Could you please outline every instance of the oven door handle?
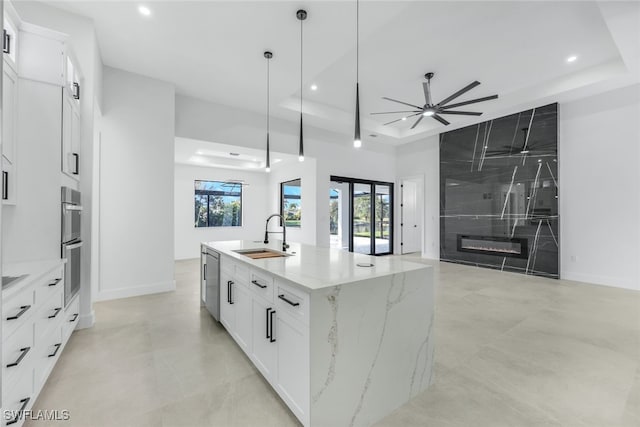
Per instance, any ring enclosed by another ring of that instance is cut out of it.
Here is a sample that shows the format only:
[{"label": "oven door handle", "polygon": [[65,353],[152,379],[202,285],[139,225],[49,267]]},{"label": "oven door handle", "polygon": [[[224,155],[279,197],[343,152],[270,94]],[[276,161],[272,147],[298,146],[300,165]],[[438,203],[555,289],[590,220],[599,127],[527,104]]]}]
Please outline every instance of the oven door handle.
[{"label": "oven door handle", "polygon": [[78,248],[80,248],[83,244],[83,242],[81,241],[79,242],[65,245],[65,250],[72,250]]},{"label": "oven door handle", "polygon": [[65,203],[64,205],[64,209],[68,211],[82,211],[83,209],[83,207],[79,205],[74,205]]}]

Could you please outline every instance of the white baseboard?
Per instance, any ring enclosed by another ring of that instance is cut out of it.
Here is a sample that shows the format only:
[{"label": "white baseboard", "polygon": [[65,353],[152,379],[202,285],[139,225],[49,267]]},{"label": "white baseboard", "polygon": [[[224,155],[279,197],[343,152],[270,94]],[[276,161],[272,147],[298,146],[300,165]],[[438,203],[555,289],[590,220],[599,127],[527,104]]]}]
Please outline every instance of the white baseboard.
[{"label": "white baseboard", "polygon": [[585,283],[633,290],[640,291],[640,284],[631,279],[621,277],[605,276],[601,276],[570,272],[561,272],[560,279],[574,281]]},{"label": "white baseboard", "polygon": [[100,291],[98,293],[94,299],[94,301],[104,301],[139,296],[165,292],[175,291],[176,287],[176,283],[173,279],[172,281],[162,282],[137,286]]},{"label": "white baseboard", "polygon": [[92,328],[95,322],[95,311],[91,309],[91,312],[87,314],[82,314],[79,316],[79,320],[77,326],[76,325],[76,330],[81,329]]}]

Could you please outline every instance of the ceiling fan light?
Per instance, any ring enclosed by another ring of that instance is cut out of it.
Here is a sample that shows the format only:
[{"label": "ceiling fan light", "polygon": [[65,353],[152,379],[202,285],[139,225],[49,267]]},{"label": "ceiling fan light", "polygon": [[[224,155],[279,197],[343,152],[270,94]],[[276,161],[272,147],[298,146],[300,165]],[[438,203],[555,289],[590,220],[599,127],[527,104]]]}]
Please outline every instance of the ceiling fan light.
[{"label": "ceiling fan light", "polygon": [[426,110],[423,112],[423,116],[429,117],[434,115],[436,113],[432,110]]}]

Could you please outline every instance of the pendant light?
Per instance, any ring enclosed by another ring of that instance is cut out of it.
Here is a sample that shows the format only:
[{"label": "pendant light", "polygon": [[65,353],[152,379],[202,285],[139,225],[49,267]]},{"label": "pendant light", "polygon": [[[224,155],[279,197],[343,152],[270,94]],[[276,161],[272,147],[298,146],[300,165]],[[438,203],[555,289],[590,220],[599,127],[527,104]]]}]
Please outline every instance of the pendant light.
[{"label": "pendant light", "polygon": [[270,121],[270,70],[269,68],[270,60],[273,56],[272,52],[268,51],[264,51],[264,56],[267,60],[267,105],[266,109],[267,113],[267,124],[266,147],[266,165],[265,170],[267,173],[270,172],[270,143],[269,139]]},{"label": "pendant light", "polygon": [[304,161],[303,132],[303,22],[307,17],[307,11],[301,9],[296,12],[296,16],[300,23],[300,118],[299,141],[299,160],[300,162]]},{"label": "pendant light", "polygon": [[359,0],[356,0],[356,96],[355,119],[355,128],[353,144],[354,148],[360,148],[362,144],[361,138],[360,127],[360,117],[359,94]]}]

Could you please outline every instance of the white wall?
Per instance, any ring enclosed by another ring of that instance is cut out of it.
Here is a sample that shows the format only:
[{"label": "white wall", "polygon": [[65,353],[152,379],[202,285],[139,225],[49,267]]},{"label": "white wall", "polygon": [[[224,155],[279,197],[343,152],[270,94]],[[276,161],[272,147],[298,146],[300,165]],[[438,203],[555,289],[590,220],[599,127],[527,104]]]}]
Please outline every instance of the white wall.
[{"label": "white wall", "polygon": [[[419,175],[424,177],[423,209],[424,213],[422,252],[423,257],[438,260],[440,256],[440,227],[439,219],[440,213],[439,209],[440,203],[439,174],[439,135],[429,137],[424,140],[400,146],[396,152],[396,169],[398,173],[398,188],[401,179]],[[398,190],[396,201],[396,210],[397,214],[396,223],[399,231],[399,212],[400,194]],[[399,242],[399,234],[396,234],[396,252],[400,253]]]},{"label": "white wall", "polygon": [[[317,209],[317,184],[316,159],[306,157],[304,162],[293,160],[285,161],[272,165],[272,169],[269,174],[268,201],[269,208],[267,214],[262,219],[263,224],[267,216],[273,213],[280,213],[280,183],[301,178],[301,200],[302,212],[301,227],[287,227],[287,240],[291,242],[298,242],[312,245],[316,245]],[[269,225],[269,230],[280,231],[279,221],[272,219]],[[282,237],[274,234],[273,238],[279,239]]]},{"label": "white wall", "polygon": [[640,88],[639,84],[568,103],[560,104],[559,113],[560,122],[559,151],[559,179],[561,278],[640,290]]},{"label": "white wall", "polygon": [[117,298],[175,289],[174,272],[174,148],[174,108],[175,90],[171,84],[106,66],[103,71],[104,84],[102,117],[100,126],[102,134],[100,169],[100,280],[96,300]]},{"label": "white wall", "polygon": [[[200,253],[200,243],[217,240],[262,240],[264,235],[264,222],[270,211],[268,200],[269,188],[267,175],[263,173],[175,164],[175,188],[174,192],[175,200],[175,224],[174,228],[175,240],[175,259],[181,259],[198,258]],[[194,180],[226,181],[231,179],[236,180],[244,180],[248,186],[243,187],[242,206],[242,227],[222,227],[200,228],[194,227]]]}]

